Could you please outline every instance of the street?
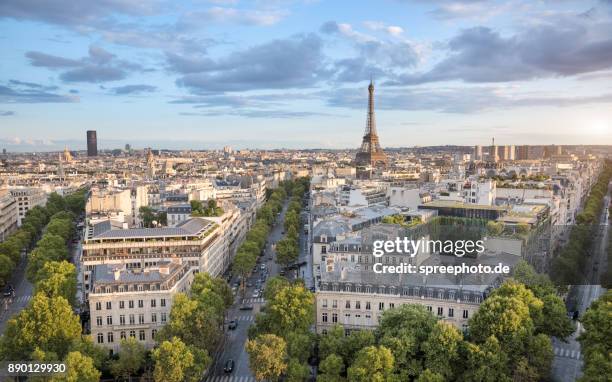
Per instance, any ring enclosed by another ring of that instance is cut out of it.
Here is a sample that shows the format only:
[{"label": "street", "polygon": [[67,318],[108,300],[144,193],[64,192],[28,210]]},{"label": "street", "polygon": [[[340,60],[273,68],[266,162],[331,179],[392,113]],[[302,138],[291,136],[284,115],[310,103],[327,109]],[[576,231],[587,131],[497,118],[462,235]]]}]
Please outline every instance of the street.
[{"label": "street", "polygon": [[0,308],[0,333],[3,333],[7,322],[12,317],[17,314],[28,305],[33,293],[33,286],[25,277],[25,270],[27,263],[26,256],[22,256],[20,263],[15,269],[11,282],[15,289],[15,296],[11,302],[7,299],[2,298],[2,304]]},{"label": "street", "polygon": [[[607,248],[609,237],[609,213],[608,208],[612,195],[612,188],[609,184],[607,194],[604,198],[604,208],[601,214],[600,223],[597,234],[595,238],[594,253],[587,265],[588,269],[587,277],[584,284],[574,286],[578,294],[577,307],[580,317],[582,317],[592,302],[601,296],[605,291],[600,284],[600,276],[606,270],[607,256]],[[555,357],[553,361],[552,372],[553,379],[557,382],[571,382],[575,381],[582,375],[581,371],[583,364],[583,358],[581,354],[580,344],[577,340],[582,330],[582,326],[577,321],[577,330],[564,342],[552,337]]]},{"label": "street", "polygon": [[[239,290],[236,296],[236,303],[227,311],[226,334],[225,343],[220,353],[216,358],[205,381],[214,382],[220,381],[227,382],[248,382],[256,381],[249,368],[249,361],[245,346],[248,335],[248,328],[254,321],[256,315],[265,304],[265,300],[261,295],[265,287],[265,281],[262,285],[259,297],[252,297],[256,282],[261,277],[263,272],[260,268],[260,264],[265,264],[268,271],[266,281],[271,277],[279,275],[281,268],[275,263],[272,245],[282,238],[284,229],[283,224],[289,201],[286,201],[280,214],[271,228],[261,261],[257,265],[257,269],[247,281],[254,285],[246,288],[244,301]],[[224,373],[225,363],[230,359],[235,362],[233,373]],[[227,323],[233,320],[237,321],[237,327],[233,330],[227,330]],[[244,305],[251,305],[253,310],[239,310]],[[302,248],[304,237],[302,232],[300,236],[300,245]],[[231,284],[237,281],[237,276],[231,280]],[[286,277],[290,276],[289,272]]]}]

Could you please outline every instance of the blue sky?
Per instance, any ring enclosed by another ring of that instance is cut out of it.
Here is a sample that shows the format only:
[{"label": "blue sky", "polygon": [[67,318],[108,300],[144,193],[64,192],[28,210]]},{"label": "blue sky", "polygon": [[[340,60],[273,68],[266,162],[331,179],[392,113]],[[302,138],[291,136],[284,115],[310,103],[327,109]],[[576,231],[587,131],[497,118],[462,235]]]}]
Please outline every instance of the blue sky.
[{"label": "blue sky", "polygon": [[378,129],[383,147],[449,144],[486,144],[494,135],[500,144],[612,144],[612,0],[575,1],[563,0],[386,0],[372,1],[262,0],[164,1],[116,0],[80,1],[68,0],[3,0],[0,4],[0,147],[23,151],[85,148],[85,130],[97,130],[101,147],[146,146],[173,148],[218,148],[228,144],[238,148],[357,148],[364,128],[369,77],[375,78]]}]

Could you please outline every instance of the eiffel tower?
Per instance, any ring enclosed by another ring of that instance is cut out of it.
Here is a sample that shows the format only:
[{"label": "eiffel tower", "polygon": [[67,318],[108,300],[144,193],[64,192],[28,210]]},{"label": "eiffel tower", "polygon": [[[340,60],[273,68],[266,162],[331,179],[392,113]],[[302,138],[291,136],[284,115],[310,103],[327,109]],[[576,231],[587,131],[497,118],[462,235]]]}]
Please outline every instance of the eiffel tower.
[{"label": "eiffel tower", "polygon": [[361,178],[369,178],[371,174],[371,169],[378,167],[386,167],[388,163],[388,160],[386,155],[380,146],[378,135],[377,133],[374,109],[374,86],[372,80],[368,87],[369,96],[368,103],[368,110],[366,127],[361,146],[359,151],[356,156],[355,161],[357,168],[357,175]]}]

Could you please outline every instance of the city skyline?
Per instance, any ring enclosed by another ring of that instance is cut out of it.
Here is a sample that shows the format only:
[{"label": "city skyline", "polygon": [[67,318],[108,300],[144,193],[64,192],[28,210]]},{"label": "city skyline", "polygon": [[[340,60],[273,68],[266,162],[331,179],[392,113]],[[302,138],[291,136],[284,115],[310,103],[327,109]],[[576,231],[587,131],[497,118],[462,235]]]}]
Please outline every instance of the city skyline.
[{"label": "city skyline", "polygon": [[180,4],[115,1],[93,7],[51,2],[44,7],[9,0],[0,5],[0,42],[5,53],[0,81],[0,146],[10,151],[58,151],[67,146],[72,150],[83,150],[85,130],[97,130],[99,149],[117,148],[131,142],[135,147],[163,147],[171,149],[217,149],[229,144],[237,148],[358,148],[366,122],[368,82],[372,76],[376,84],[378,131],[384,148],[440,145],[487,145],[493,135],[500,144],[612,144],[612,95],[604,84],[612,75],[612,8],[608,1],[531,2],[527,1],[384,1],[384,8],[367,3],[351,4],[350,10],[343,2],[290,1],[249,3],[219,0]]}]

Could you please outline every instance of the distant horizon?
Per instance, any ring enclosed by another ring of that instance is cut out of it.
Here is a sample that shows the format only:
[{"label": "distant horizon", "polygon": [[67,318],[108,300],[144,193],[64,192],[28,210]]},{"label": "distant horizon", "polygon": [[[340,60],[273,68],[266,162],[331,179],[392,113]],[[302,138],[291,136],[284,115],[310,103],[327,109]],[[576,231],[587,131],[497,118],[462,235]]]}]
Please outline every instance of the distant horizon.
[{"label": "distant horizon", "polygon": [[[188,150],[193,151],[217,151],[229,146],[233,151],[242,150],[277,151],[279,150],[300,151],[357,151],[360,146],[350,147],[286,147],[278,146],[272,147],[236,146],[230,142],[222,143],[217,143],[210,147],[195,146],[187,147],[174,147],[162,146],[163,143],[168,141],[152,141],[151,144],[135,145],[131,142],[117,143],[113,145],[100,145],[101,141],[98,141],[98,150],[103,151],[124,150],[127,143],[132,150],[142,150],[149,149],[175,152]],[[0,150],[7,148],[7,154],[12,153],[26,154],[29,153],[46,153],[63,152],[66,148],[71,152],[87,152],[87,148],[85,143],[80,144],[77,148],[66,144],[62,145],[58,143],[48,143],[45,145],[40,145],[41,149],[32,149],[32,146],[25,146],[20,150],[10,150],[6,147],[0,146]],[[446,147],[473,148],[478,145],[485,149],[491,146],[491,144],[453,144],[440,143],[440,144],[400,146],[388,146],[382,145],[383,150],[415,149],[419,148]],[[552,145],[557,146],[564,146],[577,147],[581,146],[590,147],[611,147],[612,144],[590,143],[582,143],[562,144],[556,143],[532,144],[496,143],[496,146],[548,146]],[[59,141],[76,143],[76,141],[71,140],[69,141]],[[188,142],[192,145],[197,144],[197,142]],[[28,151],[24,148],[30,148]]]}]

